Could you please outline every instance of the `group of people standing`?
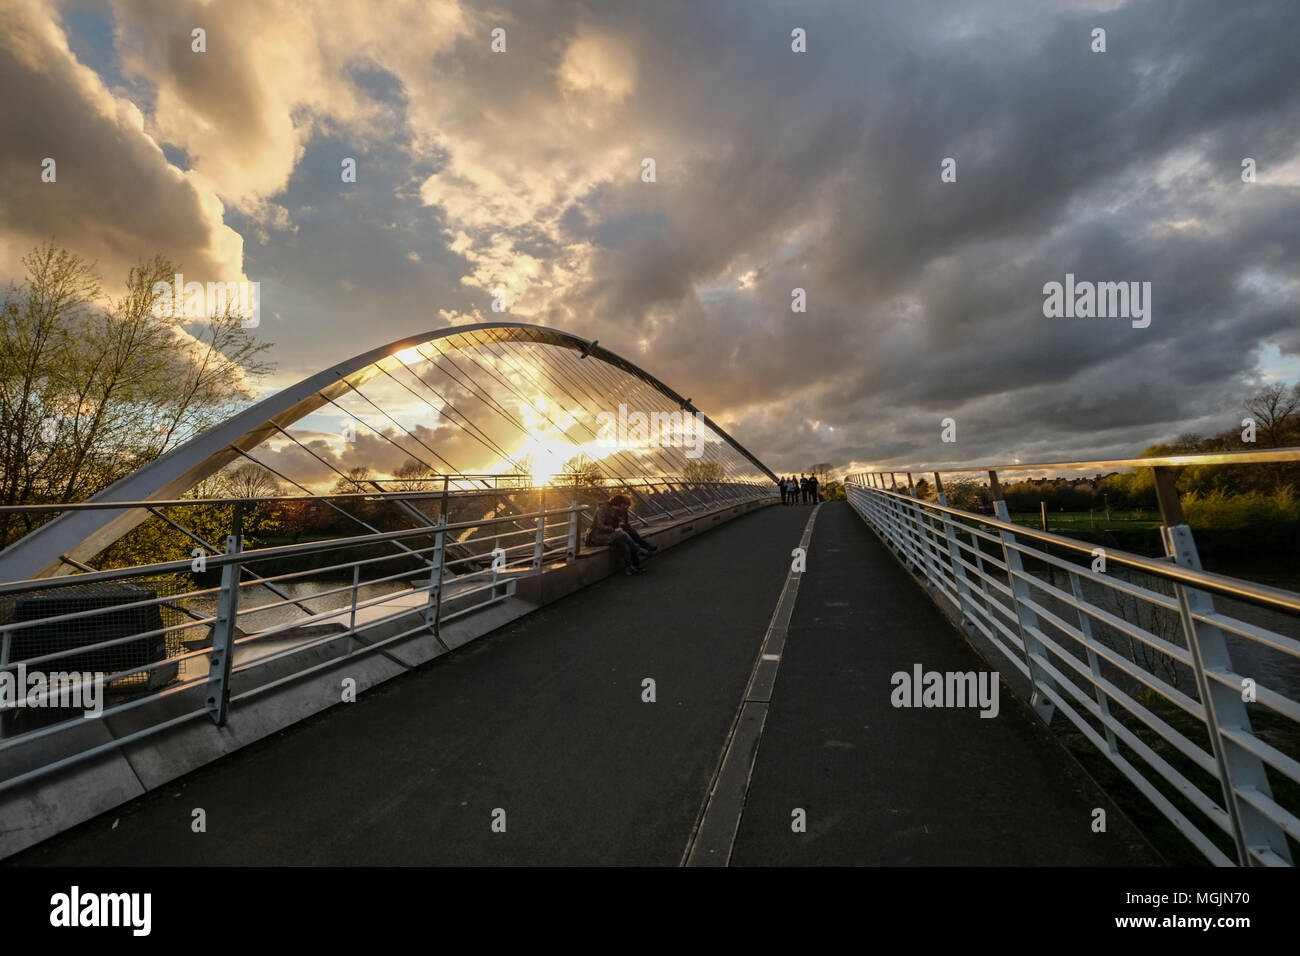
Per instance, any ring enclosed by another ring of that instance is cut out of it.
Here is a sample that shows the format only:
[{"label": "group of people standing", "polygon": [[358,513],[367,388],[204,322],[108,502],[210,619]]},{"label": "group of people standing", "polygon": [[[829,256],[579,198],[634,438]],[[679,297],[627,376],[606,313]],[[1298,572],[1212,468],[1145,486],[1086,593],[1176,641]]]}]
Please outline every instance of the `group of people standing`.
[{"label": "group of people standing", "polygon": [[783,505],[816,503],[820,501],[819,482],[815,475],[809,477],[801,474],[797,480],[792,476],[779,479],[777,483],[780,490]]}]

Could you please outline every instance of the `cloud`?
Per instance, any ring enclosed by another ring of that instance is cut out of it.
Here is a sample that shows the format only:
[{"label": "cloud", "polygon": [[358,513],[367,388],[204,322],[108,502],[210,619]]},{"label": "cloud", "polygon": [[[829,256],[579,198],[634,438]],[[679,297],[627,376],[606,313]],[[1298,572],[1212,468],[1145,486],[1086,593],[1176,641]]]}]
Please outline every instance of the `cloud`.
[{"label": "cloud", "polygon": [[[1300,286],[1300,93],[1291,46],[1300,10],[1284,0],[1228,9],[1210,0],[1085,0],[1048,6],[1002,0],[793,6],[772,3],[536,2],[487,8],[402,0],[377,15],[368,3],[180,2],[161,12],[144,0],[114,0],[113,50],[127,87],[113,91],[71,57],[51,9],[24,0],[0,70],[41,90],[34,102],[1,106],[22,135],[2,146],[6,175],[35,177],[40,155],[84,137],[100,151],[80,193],[75,162],[66,199],[4,204],[0,251],[12,252],[80,214],[87,244],[120,256],[150,240],[260,279],[285,378],[307,373],[392,338],[486,315],[501,288],[512,318],[596,337],[686,393],[776,470],[802,469],[814,460],[919,462],[1131,453],[1188,428],[1227,428],[1248,391],[1300,349],[1294,294]],[[1121,321],[1045,319],[1041,288],[1069,272],[1094,281],[1151,281],[1155,314],[1148,330]],[[958,445],[938,443],[938,420],[958,419]],[[357,183],[339,181],[342,157],[358,159]],[[807,29],[808,53],[790,51],[791,27]],[[207,29],[207,54],[190,52],[190,30]],[[491,52],[490,29],[507,30],[508,52]],[[1107,29],[1107,53],[1090,52],[1093,27]],[[1258,182],[1241,182],[1242,157],[1257,160]],[[943,158],[957,160],[957,182],[940,181]],[[806,292],[808,312],[790,312],[794,287]],[[657,182],[641,181],[643,158],[656,159]]]},{"label": "cloud", "polygon": [[601,104],[593,104],[591,100],[617,102],[629,96],[637,85],[636,53],[616,36],[580,27],[578,33],[569,40],[558,70],[559,87],[566,94],[573,94],[582,101],[578,108],[591,109]]},{"label": "cloud", "polygon": [[[150,120],[162,139],[186,151],[194,173],[226,201],[248,212],[284,190],[309,138],[317,131],[343,127],[363,138],[383,135],[386,111],[367,95],[349,71],[355,64],[383,64],[399,73],[413,70],[453,44],[467,26],[458,2],[403,0],[387,5],[382,18],[366,3],[233,2],[217,4],[188,0],[161,7],[149,0],[114,0],[119,52],[127,75],[144,82],[157,94]],[[205,52],[194,52],[193,30],[204,30]]]},{"label": "cloud", "polygon": [[[7,186],[0,195],[0,270],[12,279],[21,277],[20,259],[32,246],[51,237],[98,263],[110,289],[119,288],[130,266],[161,250],[183,265],[187,272],[206,281],[242,280],[242,237],[223,223],[223,203],[187,174],[169,164],[157,142],[145,130],[145,119],[137,105],[105,87],[99,76],[76,60],[52,9],[36,0],[13,0],[8,4],[5,30],[0,37],[0,85],[12,94],[0,98],[0,124],[6,132],[0,145],[0,178]],[[41,182],[43,159],[55,160],[55,182]]]}]

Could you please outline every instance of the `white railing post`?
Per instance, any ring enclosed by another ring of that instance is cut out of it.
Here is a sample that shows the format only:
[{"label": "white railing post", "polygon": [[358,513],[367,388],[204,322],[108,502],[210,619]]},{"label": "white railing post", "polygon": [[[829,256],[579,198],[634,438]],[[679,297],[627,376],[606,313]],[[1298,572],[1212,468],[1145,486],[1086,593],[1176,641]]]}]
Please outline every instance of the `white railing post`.
[{"label": "white railing post", "polygon": [[879,522],[875,508],[875,494],[874,483],[870,481],[870,476],[860,476],[858,483],[846,481],[844,486],[846,497],[850,503],[868,524],[879,534]]},{"label": "white railing post", "polygon": [[1105,735],[1110,753],[1119,754],[1116,738],[1110,724],[1111,718],[1107,696],[1101,686],[1102,674],[1098,658],[1093,648],[1094,640],[1092,630],[1091,618],[1083,609],[1087,602],[1079,575],[1074,572],[1069,572],[1071,590],[1077,604],[1078,620],[1085,647],[1091,674],[1095,698],[1101,711]]},{"label": "white railing post", "polygon": [[545,495],[544,490],[539,494],[539,513],[536,520],[536,533],[532,566],[535,571],[541,568],[543,561],[545,541]]},{"label": "white railing post", "polygon": [[[885,483],[884,473],[880,474],[881,481],[882,523],[886,539],[893,550],[901,556],[902,552],[899,543],[896,539],[896,535],[893,499],[886,492],[892,489]],[[891,472],[890,484],[894,484]]]},{"label": "white railing post", "polygon": [[431,559],[429,595],[426,606],[426,626],[437,636],[440,631],[440,618],[442,587],[445,564],[445,531],[442,530],[447,523],[446,513],[439,515],[434,527],[438,529],[435,533],[433,553]]},{"label": "white railing post", "polygon": [[[223,566],[217,616],[213,626],[213,641],[207,687],[206,709],[211,719],[219,726],[224,726],[227,720],[230,696],[230,683],[234,652],[234,639],[237,626],[240,574],[239,562],[237,560]],[[232,534],[227,537],[225,554],[236,555],[242,550],[242,535]]]},{"label": "white railing post", "polygon": [[890,538],[890,529],[887,511],[888,501],[883,493],[884,489],[883,476],[878,473],[872,473],[872,492],[864,497],[864,504],[870,514],[877,531],[891,548],[893,544]]},{"label": "white railing post", "polygon": [[354,564],[353,569],[353,578],[351,590],[351,602],[349,632],[349,640],[348,647],[351,648],[351,638],[355,631],[357,606],[358,601],[360,564]]},{"label": "white railing post", "polygon": [[[491,581],[491,596],[494,601],[498,596],[498,590],[500,575],[497,563],[497,552],[500,548],[500,537],[494,538],[493,556],[490,567]],[[502,558],[506,557],[503,551]]]},{"label": "white railing post", "polygon": [[[999,528],[999,535],[1007,568],[1019,633],[1032,687],[1030,705],[1046,723],[1050,723],[1056,708],[1043,689],[1056,691],[1054,679],[1041,666],[1036,658],[1046,658],[1046,650],[1031,631],[1038,628],[1038,616],[1024,602],[1032,599],[1030,585],[1023,578],[1023,564],[1014,533]],[[1010,524],[1009,512],[995,470],[988,471],[996,518]]]},{"label": "white railing post", "polygon": [[[1238,788],[1272,801],[1272,792],[1262,760],[1223,733],[1226,728],[1253,739],[1252,725],[1243,698],[1243,689],[1224,682],[1235,676],[1222,629],[1211,625],[1197,625],[1195,616],[1215,614],[1214,602],[1207,592],[1175,583],[1181,625],[1192,660],[1198,692],[1205,712],[1209,736],[1236,845],[1239,865],[1253,866],[1252,853],[1289,864],[1293,863],[1283,829],[1238,795]],[[1162,538],[1168,558],[1179,566],[1202,570],[1191,528],[1186,524],[1172,473],[1167,468],[1151,468],[1162,519]]]},{"label": "white railing post", "polygon": [[568,534],[566,548],[566,563],[572,563],[576,558],[578,546],[579,516],[577,500],[571,499],[569,513]]},{"label": "white railing post", "polygon": [[870,499],[870,505],[876,525],[878,531],[887,544],[896,552],[897,548],[892,539],[892,518],[890,512],[890,502],[885,493],[886,489],[883,474],[877,474],[876,479],[876,488]]},{"label": "white railing post", "polygon": [[[955,577],[959,600],[959,611],[970,620],[972,628],[976,619],[975,606],[966,574],[966,569],[962,562],[961,551],[952,516],[942,511],[941,516],[950,559]],[[934,475],[936,492],[939,504],[947,507],[949,505],[940,474],[936,471]]]},{"label": "white railing post", "polygon": [[[888,499],[891,505],[891,512],[894,529],[894,536],[897,542],[897,550],[903,555],[912,566],[920,568],[920,563],[913,551],[903,515],[903,506],[899,499],[891,495]],[[891,487],[890,491],[896,494],[900,493],[895,473],[891,471],[890,476]]]},{"label": "white railing post", "polygon": [[911,472],[907,473],[909,494],[913,501],[911,507],[915,516],[914,532],[920,543],[924,559],[925,572],[932,585],[937,589],[941,589],[941,580],[939,572],[933,559],[933,553],[931,549],[931,537],[933,530],[929,522],[928,517],[921,505]]},{"label": "white railing post", "polygon": [[[994,620],[996,612],[993,606],[993,601],[988,582],[988,573],[984,565],[982,539],[972,531],[971,536],[971,541],[975,554],[975,559],[980,587],[984,602],[985,611],[990,621]],[[981,523],[980,528],[985,531],[989,530],[987,525]]]}]

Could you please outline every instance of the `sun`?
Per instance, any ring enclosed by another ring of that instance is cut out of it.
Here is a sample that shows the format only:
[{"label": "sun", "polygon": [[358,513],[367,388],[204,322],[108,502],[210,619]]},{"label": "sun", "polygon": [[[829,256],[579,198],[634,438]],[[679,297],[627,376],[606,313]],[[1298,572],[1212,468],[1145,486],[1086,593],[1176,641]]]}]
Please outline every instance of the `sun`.
[{"label": "sun", "polygon": [[571,442],[561,439],[549,439],[538,436],[530,436],[521,446],[516,457],[527,457],[531,459],[530,474],[533,484],[539,486],[552,484],[557,475],[561,473],[564,467],[577,453],[575,447]]}]

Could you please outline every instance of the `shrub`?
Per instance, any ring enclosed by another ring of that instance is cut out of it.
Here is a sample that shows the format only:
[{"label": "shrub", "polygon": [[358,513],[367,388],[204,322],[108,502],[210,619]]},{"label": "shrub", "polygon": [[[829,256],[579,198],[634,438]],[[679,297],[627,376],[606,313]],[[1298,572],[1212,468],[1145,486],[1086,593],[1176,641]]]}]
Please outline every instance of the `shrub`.
[{"label": "shrub", "polygon": [[1256,491],[1234,495],[1217,490],[1202,494],[1191,493],[1183,498],[1183,510],[1188,523],[1194,528],[1221,530],[1279,530],[1285,527],[1300,529],[1300,499],[1291,485],[1286,485],[1270,493]]}]

